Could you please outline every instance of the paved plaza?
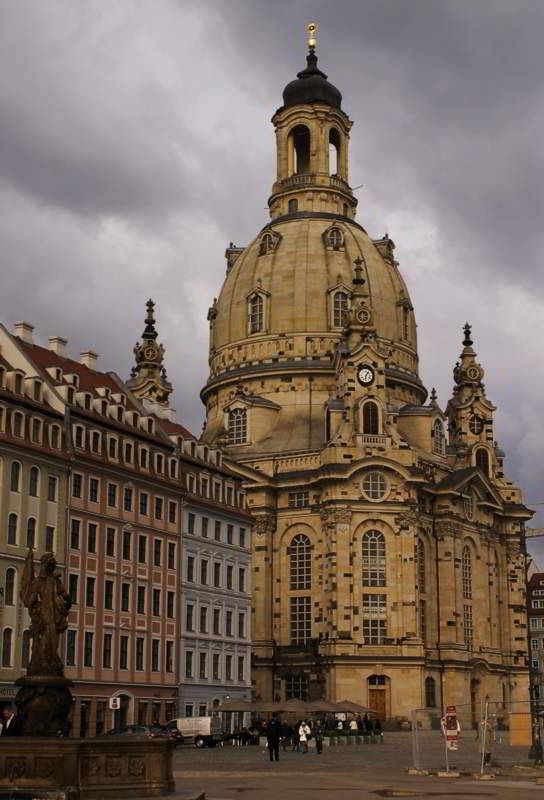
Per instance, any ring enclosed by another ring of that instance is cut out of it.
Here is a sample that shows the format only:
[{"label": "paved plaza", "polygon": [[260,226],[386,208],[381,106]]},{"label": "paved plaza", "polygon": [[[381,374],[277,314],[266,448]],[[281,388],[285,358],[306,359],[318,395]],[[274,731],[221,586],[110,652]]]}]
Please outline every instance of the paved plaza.
[{"label": "paved plaza", "polygon": [[[502,798],[507,800],[538,796],[544,788],[536,785],[533,777],[522,772],[513,783],[511,764],[503,764],[505,776],[485,783],[471,780],[465,775],[458,779],[443,779],[432,777],[409,777],[406,771],[412,764],[412,739],[409,733],[386,734],[384,744],[355,745],[326,748],[320,756],[313,749],[307,754],[280,751],[280,763],[270,763],[265,747],[228,747],[200,750],[181,748],[174,754],[174,770],[179,797],[196,798],[203,791],[207,800],[230,800],[234,798],[254,798],[258,800],[303,800],[316,797],[346,800],[392,796],[453,798],[463,797]],[[479,763],[478,746],[471,734],[461,744],[455,759],[456,766],[465,773],[477,770]],[[420,742],[429,766],[439,770],[444,764],[442,739],[438,734],[426,733]],[[516,748],[517,752],[497,743],[494,753],[502,746],[502,755],[522,763],[527,757],[526,748]]]}]

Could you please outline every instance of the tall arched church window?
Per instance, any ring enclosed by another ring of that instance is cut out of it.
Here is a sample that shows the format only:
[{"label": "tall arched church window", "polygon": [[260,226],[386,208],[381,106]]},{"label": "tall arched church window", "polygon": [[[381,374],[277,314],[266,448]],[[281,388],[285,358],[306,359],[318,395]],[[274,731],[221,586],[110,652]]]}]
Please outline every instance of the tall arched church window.
[{"label": "tall arched church window", "polygon": [[336,327],[341,327],[345,324],[345,320],[348,309],[348,296],[346,292],[338,291],[334,294],[333,303],[333,325]]},{"label": "tall arched church window", "polygon": [[291,541],[289,549],[289,588],[292,590],[311,589],[311,544],[309,538],[304,534],[297,534]]},{"label": "tall arched church window", "polygon": [[331,128],[329,135],[329,175],[338,175],[340,163],[340,137],[338,132],[335,128]]},{"label": "tall arched church window", "polygon": [[21,466],[19,462],[13,461],[11,465],[10,484],[10,490],[14,492],[19,492],[20,484],[20,480]]},{"label": "tall arched church window", "polygon": [[249,327],[250,333],[256,333],[262,331],[264,327],[264,300],[262,296],[258,294],[253,294],[249,301]]},{"label": "tall arched church window", "polygon": [[436,686],[434,678],[430,677],[426,677],[425,682],[425,707],[430,708],[436,708]]},{"label": "tall arched church window", "polygon": [[9,627],[3,630],[2,645],[2,667],[10,667],[12,664],[12,631]]},{"label": "tall arched church window", "polygon": [[290,146],[289,161],[290,159],[291,174],[309,174],[310,170],[310,130],[304,125],[298,125],[289,133]]},{"label": "tall arched church window", "polygon": [[472,599],[472,558],[471,551],[468,545],[464,545],[462,553],[462,579],[463,597],[466,601]]},{"label": "tall arched church window", "polygon": [[247,411],[244,409],[234,409],[228,413],[228,441],[230,445],[239,444],[247,443]]},{"label": "tall arched church window", "polygon": [[344,237],[342,231],[336,227],[332,227],[327,231],[326,236],[326,245],[334,250],[339,250],[343,246],[344,242]]},{"label": "tall arched church window", "polygon": [[366,532],[363,536],[362,543],[362,585],[365,587],[382,587],[386,585],[386,547],[384,535],[380,532],[375,530],[371,530]]},{"label": "tall arched church window", "polygon": [[435,420],[433,427],[433,452],[442,455],[445,453],[445,435],[443,423],[439,420]]},{"label": "tall arched church window", "polygon": [[484,448],[481,447],[476,450],[476,466],[487,476],[489,476],[490,467],[489,460],[489,455],[488,451]]},{"label": "tall arched church window", "polygon": [[29,480],[29,492],[30,496],[37,497],[38,495],[39,470],[37,467],[36,467],[32,467],[30,471]]},{"label": "tall arched church window", "polygon": [[4,594],[4,599],[5,605],[12,606],[15,604],[15,578],[16,574],[14,568],[8,568],[6,571],[6,576]]},{"label": "tall arched church window", "polygon": [[373,401],[366,401],[363,406],[363,434],[379,434],[379,412],[377,403]]}]

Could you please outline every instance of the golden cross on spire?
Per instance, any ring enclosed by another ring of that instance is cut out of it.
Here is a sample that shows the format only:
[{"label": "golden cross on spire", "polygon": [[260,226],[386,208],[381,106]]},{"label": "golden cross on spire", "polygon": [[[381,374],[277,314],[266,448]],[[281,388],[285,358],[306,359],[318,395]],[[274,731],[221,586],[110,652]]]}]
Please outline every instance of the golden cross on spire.
[{"label": "golden cross on spire", "polygon": [[317,22],[311,22],[307,24],[308,38],[308,45],[310,50],[315,50],[317,42],[317,34],[319,26]]}]

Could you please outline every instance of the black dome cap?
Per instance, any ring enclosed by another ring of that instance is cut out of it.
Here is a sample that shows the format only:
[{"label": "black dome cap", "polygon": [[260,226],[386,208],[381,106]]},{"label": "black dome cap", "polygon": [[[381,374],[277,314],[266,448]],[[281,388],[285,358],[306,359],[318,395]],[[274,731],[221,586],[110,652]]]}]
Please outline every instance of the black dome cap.
[{"label": "black dome cap", "polygon": [[336,87],[327,81],[327,76],[317,66],[317,56],[311,48],[307,58],[307,68],[297,74],[297,79],[290,82],[285,88],[283,92],[284,107],[322,102],[339,109],[341,108],[342,95]]}]

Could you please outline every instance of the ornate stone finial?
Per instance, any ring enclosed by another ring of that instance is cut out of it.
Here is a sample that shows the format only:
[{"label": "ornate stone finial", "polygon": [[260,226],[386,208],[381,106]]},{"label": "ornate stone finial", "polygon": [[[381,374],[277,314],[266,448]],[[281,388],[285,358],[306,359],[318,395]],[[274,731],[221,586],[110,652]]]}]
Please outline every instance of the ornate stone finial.
[{"label": "ornate stone finial", "polygon": [[311,53],[315,52],[317,41],[318,23],[314,22],[310,22],[307,26],[308,38],[308,46]]},{"label": "ornate stone finial", "polygon": [[430,396],[430,405],[432,406],[436,406],[438,405],[437,400],[437,393],[435,387],[432,387],[431,393]]},{"label": "ornate stone finial", "polygon": [[144,331],[141,337],[146,340],[156,340],[158,334],[155,328],[154,310],[155,304],[150,298],[146,304],[147,312]]},{"label": "ornate stone finial", "polygon": [[471,325],[467,322],[464,326],[463,331],[464,329],[464,333],[463,346],[468,347],[472,346],[473,342],[471,335]]},{"label": "ornate stone finial", "polygon": [[363,267],[365,263],[364,259],[359,256],[354,260],[354,268],[355,276],[353,280],[353,285],[364,285],[365,281],[366,280],[362,277]]}]

